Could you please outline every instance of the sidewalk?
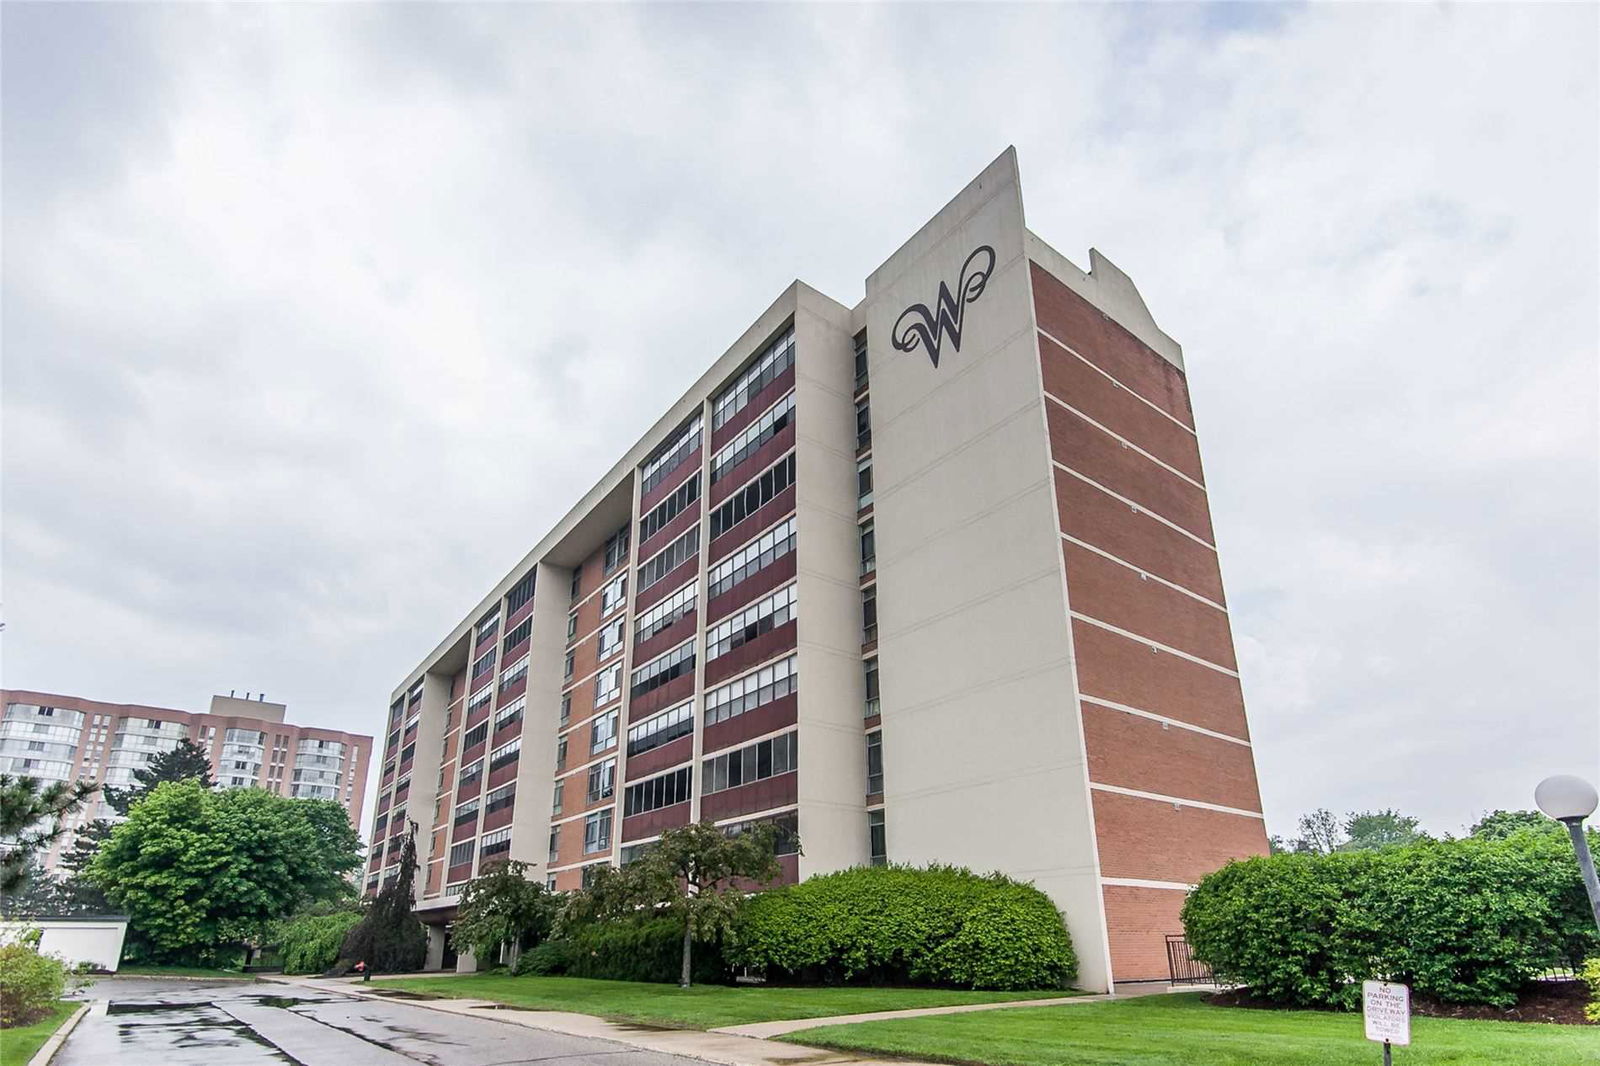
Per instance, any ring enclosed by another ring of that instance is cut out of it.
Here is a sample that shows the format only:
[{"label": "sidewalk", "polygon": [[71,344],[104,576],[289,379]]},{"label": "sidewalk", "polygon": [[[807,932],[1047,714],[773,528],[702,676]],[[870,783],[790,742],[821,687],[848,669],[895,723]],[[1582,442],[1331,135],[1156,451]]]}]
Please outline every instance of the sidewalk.
[{"label": "sidewalk", "polygon": [[1080,996],[920,1008],[815,1018],[761,1022],[712,1029],[708,1032],[761,1039],[767,1039],[811,1028],[894,1019],[953,1014],[1009,1008],[1054,1006],[1107,1001],[1118,997],[1108,994],[1079,995]]}]

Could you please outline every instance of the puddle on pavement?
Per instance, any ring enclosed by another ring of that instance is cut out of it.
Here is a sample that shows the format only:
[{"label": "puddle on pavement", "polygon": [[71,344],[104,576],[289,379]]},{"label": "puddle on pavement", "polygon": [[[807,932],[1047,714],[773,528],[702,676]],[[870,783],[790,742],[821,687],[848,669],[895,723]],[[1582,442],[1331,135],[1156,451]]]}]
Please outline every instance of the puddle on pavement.
[{"label": "puddle on pavement", "polygon": [[367,990],[370,994],[392,999],[430,1001],[441,999],[441,997],[400,990],[386,990],[372,989]]},{"label": "puddle on pavement", "polygon": [[131,1014],[145,1014],[178,1011],[192,1011],[199,1007],[211,1006],[208,1004],[178,1003],[134,1003],[113,1001],[108,1004],[106,1013],[110,1015]]},{"label": "puddle on pavement", "polygon": [[261,995],[249,997],[259,1004],[265,1006],[286,1009],[304,1004],[325,1002],[324,1001],[297,997],[269,995]]},{"label": "puddle on pavement", "polygon": [[643,1033],[658,1032],[678,1032],[684,1030],[678,1027],[645,1024],[636,1022],[611,1022],[612,1026],[619,1031]]}]

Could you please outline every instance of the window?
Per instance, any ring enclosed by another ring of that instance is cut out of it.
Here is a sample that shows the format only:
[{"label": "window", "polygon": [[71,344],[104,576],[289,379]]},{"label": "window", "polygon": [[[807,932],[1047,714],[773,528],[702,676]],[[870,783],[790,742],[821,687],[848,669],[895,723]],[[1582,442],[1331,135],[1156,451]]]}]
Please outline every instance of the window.
[{"label": "window", "polygon": [[631,696],[636,698],[663,686],[675,679],[693,672],[696,659],[695,644],[692,640],[651,660],[633,671],[631,677]]},{"label": "window", "polygon": [[488,706],[493,694],[487,686],[480,691],[475,693],[469,698],[466,708],[466,716],[470,718]]},{"label": "window", "polygon": [[454,812],[453,822],[456,828],[469,821],[475,820],[480,804],[480,799],[474,798],[457,805]]},{"label": "window", "polygon": [[887,855],[884,810],[875,810],[868,813],[869,851],[871,865],[878,866],[887,865]]},{"label": "window", "polygon": [[559,724],[564,725],[570,722],[572,697],[570,693],[564,693],[561,698],[559,717]]},{"label": "window", "polygon": [[510,826],[484,834],[480,839],[480,855],[483,860],[509,851],[511,844],[511,831]]},{"label": "window", "polygon": [[779,435],[793,420],[794,396],[792,392],[781,399],[749,426],[733,438],[712,460],[711,481],[714,483],[731,473],[741,464],[769,441]]},{"label": "window", "polygon": [[619,618],[602,627],[598,636],[598,657],[602,660],[621,650],[623,641],[625,619]]},{"label": "window", "polygon": [[734,751],[706,759],[703,766],[703,795],[708,795],[793,771],[797,768],[797,734],[790,732]]},{"label": "window", "polygon": [[608,809],[603,811],[592,813],[585,818],[584,829],[584,855],[609,850],[611,844],[612,810]]},{"label": "window", "polygon": [[556,757],[556,768],[558,771],[564,769],[567,760],[568,744],[568,740],[566,736],[558,738]]},{"label": "window", "polygon": [[475,782],[481,775],[484,761],[480,758],[462,769],[457,782],[457,788],[458,792],[463,788],[468,786]]},{"label": "window", "polygon": [[763,824],[771,824],[775,827],[774,842],[774,854],[780,856],[798,854],[800,850],[798,832],[798,814],[793,812],[768,818],[762,818],[728,825],[723,828],[724,833],[732,838],[752,827]]},{"label": "window", "polygon": [[498,691],[503,693],[527,676],[529,665],[529,655],[524,655],[520,660],[504,672],[498,684]]},{"label": "window", "polygon": [[564,681],[571,681],[573,677],[575,668],[575,653],[570,651],[565,655],[564,668]]},{"label": "window", "polygon": [[864,330],[854,338],[855,387],[858,392],[868,385],[868,352],[866,331]]},{"label": "window", "polygon": [[560,826],[553,826],[550,831],[548,845],[548,863],[552,864],[558,861]]},{"label": "window", "polygon": [[694,728],[693,701],[680,705],[630,728],[627,735],[627,754],[631,757],[664,745],[678,738],[690,735]]},{"label": "window", "polygon": [[545,883],[546,892],[553,892],[557,891],[556,886],[556,875],[552,874],[548,874]]},{"label": "window", "polygon": [[864,575],[875,570],[875,520],[869,519],[859,527],[860,573]]},{"label": "window", "polygon": [[564,805],[564,800],[565,784],[564,780],[557,780],[553,786],[551,810],[553,815],[562,813]]},{"label": "window", "polygon": [[[400,754],[400,760],[402,765],[412,761],[415,753],[415,742],[403,748]],[[150,755],[144,755],[145,761],[149,761]]]},{"label": "window", "polygon": [[521,738],[519,737],[495,749],[491,754],[488,768],[492,772],[510,764],[519,758]]},{"label": "window", "polygon": [[697,473],[687,479],[676,489],[640,519],[639,535],[642,544],[663,528],[699,498],[700,479]]},{"label": "window", "polygon": [[621,676],[623,667],[621,663],[617,663],[600,671],[595,678],[595,691],[594,704],[598,706],[617,696],[620,691]]},{"label": "window", "polygon": [[700,446],[702,431],[701,416],[697,413],[690,422],[668,438],[640,468],[641,477],[640,496],[648,493],[683,462]]},{"label": "window", "polygon": [[636,645],[663,631],[695,610],[697,599],[697,585],[695,581],[691,581],[646,611],[637,616],[635,639]]},{"label": "window", "polygon": [[795,457],[791,452],[735,493],[725,502],[710,513],[710,536],[714,539],[743,521],[794,483]]},{"label": "window", "polygon": [[856,418],[856,447],[858,452],[870,448],[872,437],[869,401],[864,398],[857,401],[855,406]]},{"label": "window", "polygon": [[471,672],[471,680],[475,681],[482,677],[493,669],[496,658],[496,650],[492,648],[474,662]]},{"label": "window", "polygon": [[873,480],[872,463],[870,459],[861,460],[858,464],[858,509],[866,507],[873,502]]},{"label": "window", "polygon": [[880,714],[878,657],[874,656],[864,661],[865,704],[864,715],[868,717]]},{"label": "window", "polygon": [[515,799],[516,783],[512,782],[489,791],[484,798],[484,811],[485,815],[491,814],[514,805]]},{"label": "window", "polygon": [[602,588],[602,615],[608,614],[625,604],[626,596],[627,575],[623,574],[618,576]]},{"label": "window", "polygon": [[798,686],[796,657],[792,655],[787,658],[759,669],[711,690],[706,695],[706,724],[710,725],[732,718],[796,691]]},{"label": "window", "polygon": [[452,868],[471,863],[475,848],[475,842],[470,840],[452,846],[449,853],[449,861],[448,865]]},{"label": "window", "polygon": [[794,334],[792,324],[740,373],[731,384],[718,395],[713,402],[712,429],[720,428],[749,403],[751,399],[792,365],[795,357]]},{"label": "window", "polygon": [[610,574],[626,560],[629,547],[629,525],[625,525],[606,540],[604,551],[604,574]]},{"label": "window", "polygon": [[709,596],[715,598],[795,549],[796,540],[795,517],[791,517],[751,541],[711,567],[709,574]]},{"label": "window", "polygon": [[531,600],[534,592],[536,577],[536,571],[530,571],[513,586],[506,596],[506,609],[508,614],[513,614]]},{"label": "window", "polygon": [[496,715],[494,724],[497,731],[505,728],[521,720],[524,714],[526,703],[526,696],[518,698],[509,705],[501,709]]},{"label": "window", "polygon": [[638,592],[642,593],[699,552],[699,526],[697,525],[660,552],[638,567]]},{"label": "window", "polygon": [[571,601],[575,603],[580,599],[582,584],[582,568],[581,565],[573,570],[570,583],[570,595]]},{"label": "window", "polygon": [[502,642],[502,654],[507,654],[530,637],[532,619],[530,617],[508,631]]},{"label": "window", "polygon": [[634,784],[628,785],[625,790],[624,807],[625,816],[644,813],[688,801],[691,791],[691,767],[684,767],[669,773]]},{"label": "window", "polygon": [[467,731],[462,738],[463,750],[467,750],[485,742],[487,738],[490,723],[486,721]]},{"label": "window", "polygon": [[480,644],[494,635],[498,628],[500,618],[498,605],[476,623],[475,643]]},{"label": "window", "polygon": [[576,611],[570,613],[567,620],[566,639],[570,643],[576,635],[578,624],[578,616]]},{"label": "window", "polygon": [[605,798],[611,797],[614,793],[616,766],[616,759],[611,759],[594,765],[589,768],[587,780],[586,802],[593,803]]},{"label": "window", "polygon": [[606,862],[591,864],[583,867],[581,872],[582,886],[585,890],[593,887],[599,871],[610,865]]},{"label": "window", "polygon": [[882,794],[884,788],[882,752],[882,734],[880,729],[867,734],[866,740],[867,770],[867,787],[866,791],[868,795]]},{"label": "window", "polygon": [[792,620],[797,616],[797,586],[791,583],[707,630],[707,660],[711,661]]},{"label": "window", "polygon": [[591,724],[591,754],[597,754],[612,745],[616,740],[618,720],[618,712],[614,710],[609,713],[598,718]]},{"label": "window", "polygon": [[874,643],[877,639],[876,587],[872,586],[862,592],[863,643]]}]

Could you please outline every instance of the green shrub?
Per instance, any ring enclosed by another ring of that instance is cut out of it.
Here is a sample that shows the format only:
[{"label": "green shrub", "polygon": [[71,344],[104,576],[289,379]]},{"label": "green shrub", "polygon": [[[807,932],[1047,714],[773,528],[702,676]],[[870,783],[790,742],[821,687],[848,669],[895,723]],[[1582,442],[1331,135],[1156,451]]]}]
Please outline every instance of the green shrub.
[{"label": "green shrub", "polygon": [[340,948],[350,930],[363,919],[361,913],[354,910],[321,915],[302,915],[276,923],[269,936],[271,945],[279,953],[285,974],[321,974],[333,968],[337,962]]},{"label": "green shrub", "polygon": [[62,962],[49,956],[42,955],[31,945],[24,943],[12,943],[0,947],[0,1027],[7,1028],[29,1024],[46,1015],[65,990],[66,970]]},{"label": "green shrub", "polygon": [[[653,918],[640,921],[612,921],[580,925],[570,930],[565,972],[571,976],[645,982],[678,983],[681,971],[683,926],[673,918]],[[696,945],[692,963],[693,982],[712,983],[727,980],[727,969],[717,944],[701,942]]]},{"label": "green shrub", "polygon": [[1583,957],[1596,943],[1571,849],[1553,835],[1524,832],[1497,839],[1433,841],[1369,852],[1268,856],[1232,863],[1203,879],[1184,905],[1183,919],[1191,952],[1225,981],[1248,985],[1254,995],[1285,1005],[1352,1008],[1359,1002],[1362,979],[1392,979],[1445,1002],[1510,1006],[1524,982],[1563,957]]},{"label": "green shrub", "polygon": [[1588,960],[1580,972],[1580,977],[1587,985],[1590,991],[1590,1001],[1585,1008],[1586,1017],[1592,1022],[1600,1022],[1600,956]]},{"label": "green shrub", "polygon": [[764,969],[769,979],[809,982],[927,985],[1000,990],[1064,988],[1076,974],[1076,960],[1067,930],[1052,902],[1037,888],[997,874],[980,876],[959,867],[861,867],[814,877],[800,884],[767,892],[749,899],[735,924],[727,955],[730,963]]},{"label": "green shrub", "polygon": [[572,956],[572,945],[566,940],[548,940],[520,953],[512,969],[513,975],[550,976],[566,973]]}]

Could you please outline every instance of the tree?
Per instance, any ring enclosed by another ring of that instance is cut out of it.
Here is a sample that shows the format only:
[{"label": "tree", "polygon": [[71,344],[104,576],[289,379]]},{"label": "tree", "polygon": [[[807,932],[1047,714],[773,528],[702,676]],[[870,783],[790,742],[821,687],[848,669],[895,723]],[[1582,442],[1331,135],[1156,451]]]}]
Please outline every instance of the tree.
[{"label": "tree", "polygon": [[160,752],[152,757],[146,766],[133,772],[134,784],[127,788],[103,787],[105,802],[119,815],[126,816],[133,804],[155,790],[161,783],[197,780],[203,788],[210,789],[216,785],[211,775],[211,760],[206,748],[185,737],[172,749]]},{"label": "tree", "polygon": [[196,780],[163,783],[130,808],[127,820],[116,826],[91,861],[86,876],[130,917],[130,936],[152,960],[194,961],[257,938],[268,923],[337,892],[332,884],[359,866],[359,838],[345,817],[343,833],[334,833],[319,802],[278,797],[260,789],[209,790]]},{"label": "tree", "polygon": [[1418,818],[1402,815],[1392,808],[1379,811],[1353,812],[1347,817],[1344,828],[1348,839],[1340,846],[1340,850],[1376,850],[1431,839],[1419,827]]},{"label": "tree", "polygon": [[402,847],[399,870],[383,887],[362,921],[349,931],[339,952],[339,967],[346,971],[357,963],[364,963],[369,972],[408,972],[420,969],[425,961],[427,948],[426,934],[413,909],[417,865],[415,842],[417,823],[408,820],[408,831]]},{"label": "tree", "polygon": [[1299,822],[1300,835],[1291,842],[1291,850],[1297,853],[1312,854],[1328,854],[1339,849],[1344,840],[1337,817],[1327,808],[1319,808],[1310,814],[1302,816]]},{"label": "tree", "polygon": [[1536,811],[1520,810],[1516,811],[1496,810],[1487,815],[1471,826],[1468,832],[1470,837],[1495,840],[1504,839],[1516,833],[1529,830],[1545,833],[1562,831],[1561,824]]},{"label": "tree", "polygon": [[559,904],[557,898],[527,876],[528,864],[516,860],[494,864],[467,885],[459,904],[452,932],[457,943],[469,946],[481,965],[493,959],[500,947],[509,944],[514,952],[537,943],[549,935]]},{"label": "tree", "polygon": [[600,877],[596,886],[604,910],[631,908],[636,912],[669,914],[683,924],[683,942],[680,987],[691,985],[692,942],[722,936],[731,925],[747,886],[761,887],[776,878],[780,871],[775,852],[777,826],[761,822],[732,836],[708,822],[668,829],[630,865]]},{"label": "tree", "polygon": [[37,854],[46,850],[64,832],[63,819],[78,810],[95,789],[93,783],[57,781],[46,784],[33,777],[0,774],[0,838],[12,842],[0,861],[0,893],[9,893],[19,890],[27,880],[30,862]]}]

